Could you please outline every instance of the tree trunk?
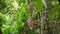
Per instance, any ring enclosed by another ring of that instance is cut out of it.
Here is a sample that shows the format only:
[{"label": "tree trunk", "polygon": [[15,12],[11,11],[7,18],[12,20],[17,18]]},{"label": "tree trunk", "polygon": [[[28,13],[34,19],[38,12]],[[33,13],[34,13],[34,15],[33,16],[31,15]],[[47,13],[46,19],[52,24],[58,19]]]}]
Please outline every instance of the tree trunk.
[{"label": "tree trunk", "polygon": [[43,14],[41,12],[41,34],[43,34]]}]

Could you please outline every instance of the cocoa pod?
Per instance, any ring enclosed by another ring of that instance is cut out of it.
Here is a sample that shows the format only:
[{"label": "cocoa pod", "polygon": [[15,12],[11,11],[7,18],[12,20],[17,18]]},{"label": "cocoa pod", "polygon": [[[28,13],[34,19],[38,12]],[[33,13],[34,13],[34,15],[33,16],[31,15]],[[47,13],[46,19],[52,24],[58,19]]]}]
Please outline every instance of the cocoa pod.
[{"label": "cocoa pod", "polygon": [[28,26],[29,28],[33,27],[33,21],[32,17],[29,17],[28,20]]},{"label": "cocoa pod", "polygon": [[30,2],[29,7],[30,11],[32,12],[34,8],[33,4],[34,3]]}]

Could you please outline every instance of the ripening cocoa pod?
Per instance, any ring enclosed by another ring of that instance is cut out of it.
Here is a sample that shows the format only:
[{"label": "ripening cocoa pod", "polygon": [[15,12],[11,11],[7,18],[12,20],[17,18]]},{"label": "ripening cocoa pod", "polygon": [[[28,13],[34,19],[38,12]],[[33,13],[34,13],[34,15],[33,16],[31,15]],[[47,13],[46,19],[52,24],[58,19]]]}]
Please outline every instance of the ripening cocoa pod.
[{"label": "ripening cocoa pod", "polygon": [[32,12],[34,8],[33,4],[34,3],[30,2],[29,7],[30,11]]},{"label": "ripening cocoa pod", "polygon": [[28,27],[31,28],[33,27],[33,21],[32,17],[29,17],[28,20]]}]

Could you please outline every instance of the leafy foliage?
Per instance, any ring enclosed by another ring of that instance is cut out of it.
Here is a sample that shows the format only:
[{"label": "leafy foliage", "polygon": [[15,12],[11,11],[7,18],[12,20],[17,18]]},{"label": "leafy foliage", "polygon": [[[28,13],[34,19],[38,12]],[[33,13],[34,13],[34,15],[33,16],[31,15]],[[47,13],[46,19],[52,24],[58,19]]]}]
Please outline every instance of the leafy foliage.
[{"label": "leafy foliage", "polygon": [[[33,3],[34,6],[31,7],[33,11],[32,12],[31,14],[32,16],[31,16],[33,20],[33,26],[32,29],[30,29],[27,23],[28,22],[28,19],[30,15],[29,4],[30,3],[30,0],[0,0],[0,29],[2,29],[3,34],[40,34],[41,33],[40,30],[41,30],[41,19],[42,17],[41,16],[44,15],[46,12],[44,10],[46,10],[47,12],[49,12],[49,16],[47,15],[50,20],[52,20],[55,19],[55,17],[56,15],[59,17],[60,17],[59,15],[57,15],[59,11],[60,7],[58,4],[59,4],[58,0],[54,0],[50,2],[50,4],[49,4],[50,6],[47,5],[48,4],[46,0],[32,0],[31,2]],[[59,22],[60,20],[58,17],[56,21]],[[44,27],[43,28],[45,27],[45,21],[43,21],[44,22]],[[47,26],[46,27],[45,29],[49,28]],[[51,23],[49,26],[52,25]],[[49,7],[52,9],[49,9]],[[43,16],[46,19],[46,16],[45,17]],[[53,23],[54,21],[51,21]],[[50,10],[50,12],[48,10]],[[42,14],[40,14],[41,12]],[[45,33],[46,33],[46,30]],[[35,8],[33,9],[33,8]],[[33,7],[33,8],[32,7]],[[48,9],[48,10],[47,10]],[[39,12],[38,11],[39,11]],[[31,24],[30,24],[31,25]],[[53,27],[53,26],[52,26]]]}]

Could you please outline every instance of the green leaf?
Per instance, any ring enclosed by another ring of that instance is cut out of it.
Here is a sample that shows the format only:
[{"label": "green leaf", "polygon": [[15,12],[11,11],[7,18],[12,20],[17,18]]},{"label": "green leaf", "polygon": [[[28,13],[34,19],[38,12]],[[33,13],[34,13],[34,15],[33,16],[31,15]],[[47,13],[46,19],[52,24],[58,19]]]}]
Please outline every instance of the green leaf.
[{"label": "green leaf", "polygon": [[45,0],[42,0],[43,5],[46,9],[47,7],[47,5]]},{"label": "green leaf", "polygon": [[52,9],[49,15],[50,20],[51,19],[54,19],[54,17],[58,12],[58,11],[60,8],[60,6],[59,6],[52,8]]},{"label": "green leaf", "polygon": [[6,4],[10,4],[11,0],[5,0]]},{"label": "green leaf", "polygon": [[52,1],[51,4],[54,5],[58,5],[60,3],[57,1]]},{"label": "green leaf", "polygon": [[41,11],[43,6],[42,5],[42,1],[40,0],[36,0],[35,5],[36,3],[37,9]]}]

